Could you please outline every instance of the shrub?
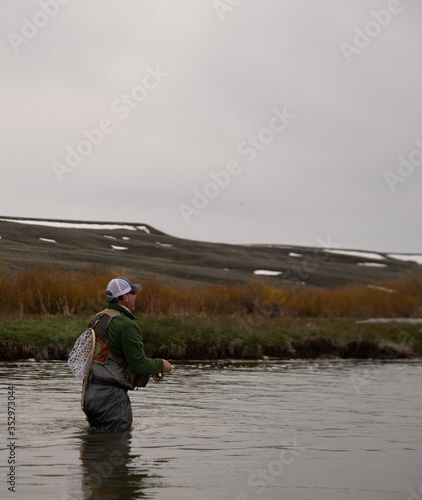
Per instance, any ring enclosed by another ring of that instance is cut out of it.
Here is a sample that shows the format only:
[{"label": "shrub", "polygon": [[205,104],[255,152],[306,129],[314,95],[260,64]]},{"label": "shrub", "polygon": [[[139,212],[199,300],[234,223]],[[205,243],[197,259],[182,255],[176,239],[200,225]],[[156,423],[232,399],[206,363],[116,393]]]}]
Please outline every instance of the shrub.
[{"label": "shrub", "polygon": [[[284,317],[404,317],[422,315],[422,273],[406,274],[399,281],[370,285],[356,284],[334,289],[319,289],[305,288],[297,290],[273,287],[257,280],[239,286],[211,286],[200,288],[172,288],[160,284],[154,279],[145,280],[137,302],[137,311],[146,315],[175,314],[202,314],[218,316],[239,316],[256,315],[263,318]],[[69,272],[57,271],[47,267],[30,268],[16,276],[12,276],[4,266],[0,270],[0,313],[56,315],[92,314],[105,306],[105,285],[115,276],[98,273],[95,269],[84,272]]]}]

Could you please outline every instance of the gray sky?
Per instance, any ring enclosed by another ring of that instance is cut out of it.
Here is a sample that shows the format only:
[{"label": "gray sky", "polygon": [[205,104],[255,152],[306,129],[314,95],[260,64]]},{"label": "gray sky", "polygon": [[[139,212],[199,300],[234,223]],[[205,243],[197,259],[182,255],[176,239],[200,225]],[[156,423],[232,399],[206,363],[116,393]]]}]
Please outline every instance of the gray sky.
[{"label": "gray sky", "polygon": [[322,239],[338,247],[393,252],[422,252],[420,232],[420,196],[422,181],[422,39],[420,2],[409,0],[357,0],[342,2],[335,0],[25,0],[2,0],[0,4],[0,58],[2,71],[0,100],[2,181],[0,187],[0,216],[10,216],[147,223],[178,237],[232,243],[266,243],[317,246]]}]

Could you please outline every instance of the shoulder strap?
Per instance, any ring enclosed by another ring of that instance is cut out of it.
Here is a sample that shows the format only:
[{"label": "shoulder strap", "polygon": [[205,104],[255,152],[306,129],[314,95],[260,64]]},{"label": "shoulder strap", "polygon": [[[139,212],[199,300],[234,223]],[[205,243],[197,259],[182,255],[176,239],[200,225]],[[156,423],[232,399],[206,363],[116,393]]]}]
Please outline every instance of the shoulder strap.
[{"label": "shoulder strap", "polygon": [[105,309],[98,314],[105,314],[111,317],[112,318],[116,316],[124,316],[124,313],[120,311],[113,309],[109,309],[107,308]]},{"label": "shoulder strap", "polygon": [[124,316],[124,313],[113,309],[105,309],[94,316],[91,320],[89,325],[95,333],[97,339],[101,340],[104,344],[103,345],[107,348],[108,354],[105,356],[110,359],[111,359],[121,367],[125,362],[124,358],[120,358],[112,354],[107,344],[107,330],[110,323],[113,318],[119,316]]},{"label": "shoulder strap", "polygon": [[98,339],[103,340],[101,341],[106,342],[106,337],[107,329],[112,319],[117,316],[124,316],[124,313],[113,309],[106,309],[96,314],[90,321],[89,327],[95,330],[96,335]]}]

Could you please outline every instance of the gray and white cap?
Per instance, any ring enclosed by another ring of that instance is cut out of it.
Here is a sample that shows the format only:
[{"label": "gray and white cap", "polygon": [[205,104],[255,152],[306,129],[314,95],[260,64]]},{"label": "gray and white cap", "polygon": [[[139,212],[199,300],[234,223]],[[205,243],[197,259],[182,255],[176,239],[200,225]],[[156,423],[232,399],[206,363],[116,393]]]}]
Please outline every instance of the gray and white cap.
[{"label": "gray and white cap", "polygon": [[111,280],[108,284],[106,290],[107,299],[112,299],[117,298],[130,292],[137,292],[143,287],[139,284],[132,284],[128,278],[124,277],[119,277]]}]

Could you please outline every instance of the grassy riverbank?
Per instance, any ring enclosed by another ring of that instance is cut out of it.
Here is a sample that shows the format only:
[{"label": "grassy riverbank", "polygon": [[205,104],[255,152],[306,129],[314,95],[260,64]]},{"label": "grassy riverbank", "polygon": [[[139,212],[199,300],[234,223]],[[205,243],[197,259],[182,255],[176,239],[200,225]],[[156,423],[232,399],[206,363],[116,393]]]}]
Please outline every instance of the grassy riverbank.
[{"label": "grassy riverbank", "polygon": [[[393,323],[381,324],[360,323],[354,318],[329,319],[325,318],[298,318],[294,319],[268,318],[260,316],[231,317],[192,315],[142,315],[137,321],[142,331],[147,355],[154,357],[165,357],[169,359],[255,359],[264,357],[291,358],[308,358],[327,357],[392,359],[422,356],[422,325]],[[0,360],[29,359],[66,359],[69,351],[76,339],[86,327],[88,317],[82,316],[13,316],[1,316]]]}]

